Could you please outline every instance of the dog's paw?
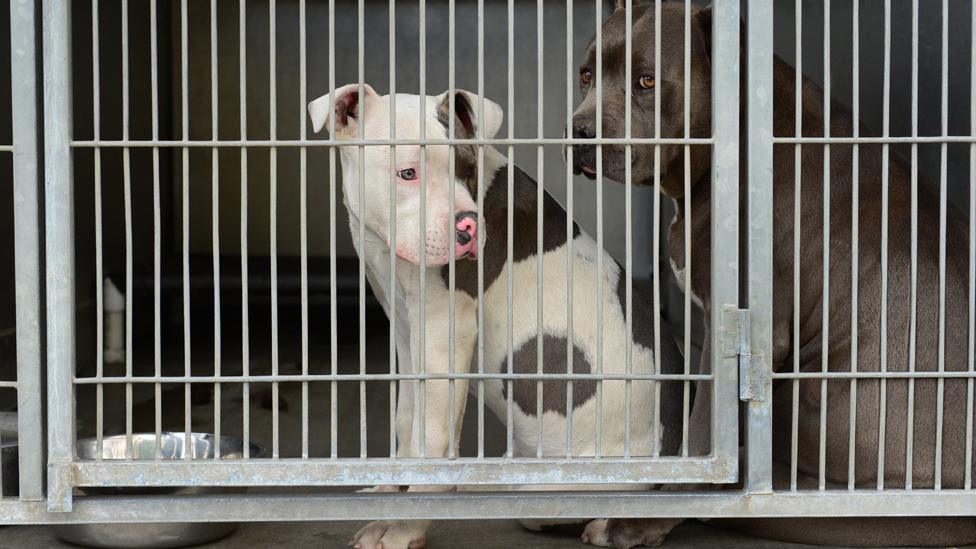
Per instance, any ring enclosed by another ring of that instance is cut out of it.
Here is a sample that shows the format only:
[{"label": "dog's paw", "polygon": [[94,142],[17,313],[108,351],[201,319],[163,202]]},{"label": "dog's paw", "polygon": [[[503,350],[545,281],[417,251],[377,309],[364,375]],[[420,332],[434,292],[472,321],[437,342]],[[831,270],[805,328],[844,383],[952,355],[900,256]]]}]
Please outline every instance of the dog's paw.
[{"label": "dog's paw", "polygon": [[581,536],[583,543],[601,547],[613,547],[610,543],[607,531],[608,519],[594,519],[587,524]]},{"label": "dog's paw", "polygon": [[354,549],[423,549],[426,544],[426,533],[428,525],[428,521],[374,521],[360,529],[349,543]]},{"label": "dog's paw", "polygon": [[682,520],[672,519],[595,519],[588,524],[582,536],[583,542],[593,545],[618,549],[630,549],[636,547],[659,547],[671,531]]},{"label": "dog's paw", "polygon": [[400,485],[376,485],[378,486],[367,487],[356,491],[359,493],[390,493],[402,491]]}]

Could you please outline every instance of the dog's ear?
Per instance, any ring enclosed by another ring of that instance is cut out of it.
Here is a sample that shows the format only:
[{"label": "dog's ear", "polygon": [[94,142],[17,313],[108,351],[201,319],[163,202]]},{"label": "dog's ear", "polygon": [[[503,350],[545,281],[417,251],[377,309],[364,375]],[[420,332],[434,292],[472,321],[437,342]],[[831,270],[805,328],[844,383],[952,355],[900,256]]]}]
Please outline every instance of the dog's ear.
[{"label": "dog's ear", "polygon": [[[308,111],[313,127],[313,131],[317,133],[328,126],[330,115],[334,113],[334,122],[336,134],[344,133],[348,135],[347,129],[354,134],[357,130],[359,115],[366,110],[360,106],[359,89],[359,83],[345,85],[335,90],[333,101],[328,93],[308,103]],[[374,89],[368,84],[363,84],[363,102],[367,103],[370,98],[377,98],[378,96]]]},{"label": "dog's ear", "polygon": [[[479,96],[473,93],[463,90],[454,90],[454,120],[455,138],[469,139],[477,137],[479,125],[483,131],[483,138],[490,139],[494,137],[501,126],[504,115],[500,106],[488,99],[483,99],[483,120],[478,120]],[[450,97],[450,91],[443,95],[438,108],[438,117],[447,129],[451,114]]]}]

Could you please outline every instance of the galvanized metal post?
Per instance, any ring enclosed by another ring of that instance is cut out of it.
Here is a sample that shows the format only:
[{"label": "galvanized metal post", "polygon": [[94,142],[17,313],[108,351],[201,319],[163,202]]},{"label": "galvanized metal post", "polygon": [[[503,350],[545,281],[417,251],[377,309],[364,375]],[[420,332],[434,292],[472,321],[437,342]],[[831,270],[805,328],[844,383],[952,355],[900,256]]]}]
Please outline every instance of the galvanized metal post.
[{"label": "galvanized metal post", "polygon": [[746,38],[747,64],[746,99],[748,214],[748,301],[751,348],[749,352],[750,374],[759,373],[760,383],[752,385],[758,390],[746,404],[746,445],[744,475],[745,490],[749,492],[772,492],[772,461],[771,454],[772,436],[771,391],[769,371],[772,352],[772,241],[773,219],[772,190],[773,30],[773,4],[766,1],[750,0],[747,7]]},{"label": "galvanized metal post", "polygon": [[[739,148],[739,49],[740,13],[739,0],[715,0],[713,7],[712,35],[713,41],[712,87],[723,92],[713,94],[713,133],[711,219],[711,265],[712,301],[710,324],[713,328],[711,337],[716,338],[722,326],[724,304],[738,304]],[[738,457],[738,421],[728,421],[730,413],[738,406],[737,357],[726,354],[721,345],[711,344],[711,369],[714,379],[711,425],[713,454],[720,460],[730,460],[730,467]]]},{"label": "galvanized metal post", "polygon": [[70,145],[71,128],[70,17],[71,4],[60,0],[45,0],[42,32],[45,40],[43,49],[45,193],[47,357],[48,420],[48,511],[67,512],[72,508],[72,463],[75,433],[73,376],[75,361],[75,293],[73,223],[74,218],[72,172]]},{"label": "galvanized metal post", "polygon": [[14,0],[10,5],[12,143],[13,147],[14,220],[16,328],[19,470],[19,495],[21,500],[38,501],[43,499],[42,482],[42,430],[36,428],[41,422],[41,394],[40,262],[38,212],[38,191],[37,118],[34,13],[34,0]]}]

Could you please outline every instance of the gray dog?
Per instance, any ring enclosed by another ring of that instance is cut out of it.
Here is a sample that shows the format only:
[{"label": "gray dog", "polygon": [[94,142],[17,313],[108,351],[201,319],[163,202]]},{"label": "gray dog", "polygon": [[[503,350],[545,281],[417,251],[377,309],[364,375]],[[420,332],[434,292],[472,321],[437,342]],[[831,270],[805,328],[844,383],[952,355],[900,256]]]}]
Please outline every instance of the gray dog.
[{"label": "gray dog", "polygon": [[[916,371],[938,371],[941,354],[947,372],[968,369],[968,246],[964,217],[951,206],[947,207],[944,236],[939,231],[939,203],[929,184],[919,181],[917,197],[918,224],[916,317],[912,320],[911,167],[892,152],[888,165],[887,335],[886,364],[882,363],[881,347],[883,287],[882,234],[882,145],[859,146],[858,285],[856,348],[852,354],[852,146],[834,144],[830,150],[829,329],[823,350],[823,283],[824,155],[822,146],[804,145],[800,157],[800,197],[794,197],[795,154],[793,145],[777,146],[774,153],[773,369],[820,372],[824,351],[831,372],[850,372],[854,354],[860,372],[905,372],[913,359]],[[900,380],[861,380],[856,384],[855,437],[848,437],[852,384],[846,379],[827,384],[825,473],[828,485],[847,486],[849,439],[853,444],[855,485],[873,488],[878,483],[879,412],[884,398],[886,426],[883,439],[885,488],[905,488],[907,475],[915,489],[933,488],[937,483],[936,438],[939,390],[943,392],[941,488],[962,488],[964,480],[967,419],[967,379],[946,379],[942,388],[935,379]],[[625,100],[632,98],[632,136],[654,136],[654,94],[660,94],[662,137],[683,136],[684,56],[684,4],[666,3],[662,7],[662,66],[654,67],[654,4],[632,7],[633,82],[625,82],[625,14],[620,5],[603,25],[603,136],[616,138],[624,135]],[[686,261],[683,253],[685,238],[691,238],[691,291],[710,318],[710,149],[692,146],[690,163],[691,195],[685,196],[683,146],[661,146],[660,186],[678,207],[668,235],[669,258],[680,280]],[[877,545],[952,545],[976,541],[975,519],[793,519],[736,521],[737,526],[763,536],[811,543]],[[775,489],[788,487],[794,397],[798,403],[798,487],[816,489],[819,471],[821,381],[799,382],[797,396],[792,381],[773,385]],[[711,125],[710,9],[694,8],[691,18],[690,136],[709,137]],[[612,520],[588,541],[615,547],[658,544],[680,520]],[[795,71],[778,57],[774,62],[774,136],[795,135]],[[595,136],[595,45],[591,39],[579,72],[583,101],[575,113],[572,132],[576,138]],[[693,411],[689,444],[695,453],[708,454],[711,401],[708,384],[700,385]],[[824,136],[823,91],[806,79],[801,87],[803,136]],[[634,185],[654,185],[654,147],[634,145],[632,171]],[[624,146],[604,146],[603,173],[617,181],[624,182]],[[830,135],[851,137],[855,121],[842,104],[830,104]],[[946,238],[944,351],[939,336],[939,238]],[[575,171],[593,178],[595,173],[594,146],[576,146],[574,152]],[[802,205],[800,224],[801,262],[794,265],[794,199]],[[793,307],[794,269],[799,269],[799,309]],[[685,234],[683,212],[690,200],[691,235]],[[707,349],[703,350],[701,372],[710,372]],[[912,448],[910,470],[906,450]],[[910,420],[914,435],[907,439]]]}]

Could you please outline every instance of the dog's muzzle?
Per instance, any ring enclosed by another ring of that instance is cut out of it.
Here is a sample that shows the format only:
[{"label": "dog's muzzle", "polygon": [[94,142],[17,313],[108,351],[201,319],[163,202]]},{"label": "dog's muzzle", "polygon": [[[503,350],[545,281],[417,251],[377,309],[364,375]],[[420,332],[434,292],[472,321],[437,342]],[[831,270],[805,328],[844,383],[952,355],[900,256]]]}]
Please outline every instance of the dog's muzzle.
[{"label": "dog's muzzle", "polygon": [[[583,174],[590,179],[596,179],[596,146],[587,144],[576,144],[572,146],[573,171],[575,175]],[[576,139],[591,139],[595,137],[595,132],[592,123],[584,119],[577,118],[574,122],[573,127],[573,137]]]},{"label": "dog's muzzle", "polygon": [[477,216],[476,212],[466,211],[457,214],[455,219],[456,247],[455,257],[459,259],[465,257],[476,258],[478,247],[478,235]]}]

